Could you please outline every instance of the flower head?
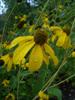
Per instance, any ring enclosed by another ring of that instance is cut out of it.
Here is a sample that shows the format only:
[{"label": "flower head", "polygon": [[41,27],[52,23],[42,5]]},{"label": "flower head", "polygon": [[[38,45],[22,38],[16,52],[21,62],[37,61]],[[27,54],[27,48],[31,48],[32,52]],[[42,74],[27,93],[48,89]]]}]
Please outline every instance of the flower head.
[{"label": "flower head", "polygon": [[18,64],[19,63],[25,58],[28,53],[30,53],[29,60],[27,66],[28,67],[30,71],[35,71],[39,70],[43,62],[44,61],[47,65],[49,61],[49,58],[53,60],[54,64],[57,65],[58,63],[58,59],[55,54],[53,48],[52,50],[51,46],[48,45],[48,36],[46,32],[42,29],[38,29],[37,31],[36,29],[34,36],[22,36],[18,37],[12,41],[10,45],[9,46],[8,45],[9,49],[17,45],[19,46],[15,49],[15,50],[13,54],[13,60],[14,64]]},{"label": "flower head", "polygon": [[5,100],[15,100],[15,98],[14,94],[10,93],[5,97]]},{"label": "flower head", "polygon": [[8,87],[9,83],[9,80],[5,79],[4,81],[3,79],[2,85],[3,83],[4,87]]},{"label": "flower head", "polygon": [[8,73],[12,68],[13,62],[13,55],[11,54],[7,54],[3,56],[1,56],[0,61],[0,66],[6,66],[7,68]]},{"label": "flower head", "polygon": [[65,48],[63,49],[70,48],[72,46],[71,43],[70,37],[68,36],[66,32],[63,31],[61,27],[55,26],[51,26],[50,29],[53,33],[52,37],[52,41],[54,41],[56,38],[57,42],[56,40],[56,46],[61,47]]},{"label": "flower head", "polygon": [[49,100],[49,96],[42,91],[41,90],[38,94],[39,98],[39,100]]},{"label": "flower head", "polygon": [[21,16],[17,17],[19,16],[15,16],[15,19],[19,19],[19,21],[16,26],[17,26],[18,29],[25,28],[27,25],[25,22],[27,18],[27,16],[25,15]]}]

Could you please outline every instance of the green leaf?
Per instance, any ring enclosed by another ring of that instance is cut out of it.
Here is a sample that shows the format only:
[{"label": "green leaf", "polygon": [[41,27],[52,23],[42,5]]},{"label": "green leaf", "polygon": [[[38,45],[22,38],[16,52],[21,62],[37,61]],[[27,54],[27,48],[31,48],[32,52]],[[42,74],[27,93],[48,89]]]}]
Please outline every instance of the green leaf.
[{"label": "green leaf", "polygon": [[62,100],[62,93],[60,89],[56,87],[52,87],[54,88],[50,88],[49,87],[48,92],[51,96],[56,96],[58,100]]},{"label": "green leaf", "polygon": [[30,72],[23,70],[21,71],[20,72],[20,78],[26,77],[31,74]]},{"label": "green leaf", "polygon": [[75,46],[75,18],[72,25],[72,26],[70,35],[71,39],[73,45]]}]

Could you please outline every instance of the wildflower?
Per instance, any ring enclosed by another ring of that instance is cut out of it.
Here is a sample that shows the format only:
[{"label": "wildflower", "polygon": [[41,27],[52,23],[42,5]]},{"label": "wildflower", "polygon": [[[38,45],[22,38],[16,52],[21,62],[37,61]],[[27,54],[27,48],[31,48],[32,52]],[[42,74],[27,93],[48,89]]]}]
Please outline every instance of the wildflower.
[{"label": "wildflower", "polygon": [[24,59],[24,58],[29,52],[30,50],[31,52],[29,58],[28,66],[26,67],[28,67],[30,71],[35,71],[39,70],[43,62],[43,60],[46,64],[48,63],[47,59],[48,61],[50,56],[50,60],[51,58],[56,66],[58,63],[58,59],[55,54],[53,49],[52,49],[50,45],[49,47],[47,40],[48,42],[48,35],[43,29],[39,29],[37,30],[36,31],[34,36],[22,36],[18,37],[12,41],[10,45],[9,44],[9,49],[10,49],[15,46],[18,45],[18,46],[14,52],[13,54],[13,58],[14,64],[17,64]]},{"label": "wildflower", "polygon": [[10,93],[5,97],[5,100],[15,100],[15,98],[14,94]]},{"label": "wildflower", "polygon": [[71,57],[75,57],[75,50],[74,50],[71,55],[73,56]]},{"label": "wildflower", "polygon": [[42,91],[41,90],[38,94],[39,98],[39,100],[49,100],[49,96]]},{"label": "wildflower", "polygon": [[49,27],[49,22],[47,14],[46,16],[45,14],[42,18],[43,23],[42,27],[46,29],[49,29],[50,25]]},{"label": "wildflower", "polygon": [[7,68],[8,73],[12,68],[13,62],[13,58],[12,54],[7,54],[3,56],[1,56],[0,61],[0,65],[2,66],[6,66]]},{"label": "wildflower", "polygon": [[4,87],[8,87],[9,83],[9,80],[5,79],[4,81],[3,79],[2,85],[3,83]]},{"label": "wildflower", "polygon": [[43,23],[48,23],[49,22],[48,17],[49,16],[45,13],[42,13],[41,20],[42,18]]},{"label": "wildflower", "polygon": [[24,28],[26,27],[26,23],[25,22],[27,18],[27,16],[25,15],[21,16],[19,18],[19,24],[18,22],[17,26],[19,29]]},{"label": "wildflower", "polygon": [[67,33],[63,31],[60,27],[56,26],[51,26],[50,28],[53,33],[52,38],[53,43],[55,39],[57,39],[56,46],[66,48],[64,49],[69,48],[71,47],[71,42],[70,38],[67,34]]},{"label": "wildflower", "polygon": [[28,16],[24,15],[21,17],[20,15],[19,19],[20,17],[20,23],[22,21],[26,21],[27,17]]}]

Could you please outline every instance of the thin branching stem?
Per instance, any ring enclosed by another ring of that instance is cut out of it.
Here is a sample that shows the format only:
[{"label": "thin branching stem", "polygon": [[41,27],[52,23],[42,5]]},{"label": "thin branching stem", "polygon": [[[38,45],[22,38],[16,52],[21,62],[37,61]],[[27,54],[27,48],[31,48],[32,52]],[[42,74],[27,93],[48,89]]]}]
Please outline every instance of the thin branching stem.
[{"label": "thin branching stem", "polygon": [[55,87],[71,79],[74,77],[75,77],[75,74],[72,75],[67,78],[63,80],[58,83],[54,84],[48,88],[50,88]]},{"label": "thin branching stem", "polygon": [[4,37],[5,31],[7,24],[8,21],[11,15],[16,7],[16,3],[15,3],[9,15],[8,16],[3,28],[3,30],[1,42],[3,41]]}]

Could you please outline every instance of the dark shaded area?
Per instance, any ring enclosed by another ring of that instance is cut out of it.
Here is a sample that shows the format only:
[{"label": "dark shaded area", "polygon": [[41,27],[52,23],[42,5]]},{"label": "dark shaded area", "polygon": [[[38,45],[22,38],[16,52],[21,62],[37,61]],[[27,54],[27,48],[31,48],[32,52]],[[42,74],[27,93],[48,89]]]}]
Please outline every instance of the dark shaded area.
[{"label": "dark shaded area", "polygon": [[75,87],[73,86],[72,86],[71,82],[66,83],[68,82],[66,82],[60,85],[60,90],[61,88],[63,96],[62,100],[75,100]]},{"label": "dark shaded area", "polygon": [[0,66],[4,65],[4,61],[2,60],[0,60]]}]

